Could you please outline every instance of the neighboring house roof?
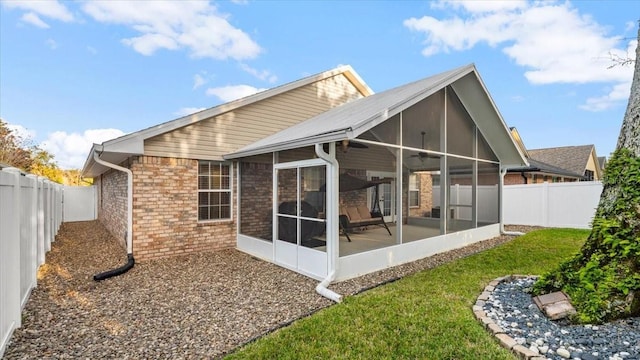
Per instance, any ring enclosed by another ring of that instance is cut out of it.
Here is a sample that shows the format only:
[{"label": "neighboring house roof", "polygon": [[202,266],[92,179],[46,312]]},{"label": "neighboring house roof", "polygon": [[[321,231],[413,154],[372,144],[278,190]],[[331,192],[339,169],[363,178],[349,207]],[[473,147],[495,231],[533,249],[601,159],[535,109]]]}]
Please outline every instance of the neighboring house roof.
[{"label": "neighboring house roof", "polygon": [[537,172],[545,174],[582,179],[584,174],[575,173],[568,170],[557,167],[534,159],[528,158],[529,164],[531,164],[527,167],[510,168],[507,172]]},{"label": "neighboring house roof", "polygon": [[83,177],[93,177],[104,173],[108,168],[95,162],[93,154],[97,152],[102,160],[115,164],[119,164],[131,156],[144,154],[144,140],[220,115],[257,102],[313,83],[342,73],[364,96],[374,94],[372,90],[348,64],[334,69],[313,75],[230,102],[151,127],[98,144],[93,144],[82,170]]},{"label": "neighboring house roof", "polygon": [[475,65],[471,64],[350,102],[338,107],[334,108],[247,146],[231,154],[225,155],[226,159],[232,159],[276,151],[286,150],[316,144],[355,138],[395,115],[442,89],[448,86],[452,87],[504,167],[525,166],[527,162],[509,134],[508,129],[478,74]]},{"label": "neighboring house roof", "polygon": [[516,144],[525,157],[529,160],[530,156],[519,133],[515,127],[510,127],[510,131],[511,135],[516,143]]},{"label": "neighboring house roof", "polygon": [[598,164],[601,170],[604,170],[606,166],[607,160],[608,159],[604,156],[600,156],[602,157],[598,157]]},{"label": "neighboring house roof", "polygon": [[528,151],[531,158],[572,172],[584,175],[590,157],[595,151],[595,145],[583,145],[581,146],[569,146],[549,148],[539,149],[533,149]]}]

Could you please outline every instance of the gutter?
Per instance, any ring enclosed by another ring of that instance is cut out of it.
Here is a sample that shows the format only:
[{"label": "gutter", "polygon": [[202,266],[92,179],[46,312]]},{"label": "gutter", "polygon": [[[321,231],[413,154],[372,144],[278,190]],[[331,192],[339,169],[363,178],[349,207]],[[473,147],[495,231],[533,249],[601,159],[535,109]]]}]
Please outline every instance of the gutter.
[{"label": "gutter", "polygon": [[[501,235],[518,236],[524,235],[524,233],[520,232],[510,231],[506,231],[504,227],[504,210],[502,205],[499,207],[500,211],[500,231]],[[501,197],[502,197],[504,185],[504,177],[507,173],[507,169],[505,168],[501,168],[500,171],[500,183]]]},{"label": "gutter", "polygon": [[[126,173],[127,177],[127,230],[126,234],[127,250],[127,263],[121,267],[103,272],[95,275],[93,277],[95,281],[100,281],[115,276],[123,274],[130,270],[134,266],[135,262],[133,255],[132,244],[132,235],[133,185],[133,174],[131,170],[105,161],[99,158],[98,152],[94,151],[93,156],[94,160],[99,164]],[[105,149],[103,146],[101,152]]]},{"label": "gutter", "polygon": [[[326,219],[331,219],[327,224],[328,228],[326,233],[332,235],[327,237],[328,240],[335,240],[335,236],[338,232],[337,221],[330,221],[337,219],[337,214],[332,213],[338,208],[338,182],[339,166],[338,162],[335,158],[335,143],[331,143],[329,148],[330,154],[325,153],[321,143],[315,143],[315,152],[317,156],[330,164],[328,168],[327,175],[332,176],[327,183],[326,195],[327,193],[327,214]],[[338,243],[327,242],[328,261],[328,276],[318,284],[315,289],[318,294],[335,302],[339,303],[342,299],[342,295],[338,294],[326,287],[335,279],[338,265]]]}]

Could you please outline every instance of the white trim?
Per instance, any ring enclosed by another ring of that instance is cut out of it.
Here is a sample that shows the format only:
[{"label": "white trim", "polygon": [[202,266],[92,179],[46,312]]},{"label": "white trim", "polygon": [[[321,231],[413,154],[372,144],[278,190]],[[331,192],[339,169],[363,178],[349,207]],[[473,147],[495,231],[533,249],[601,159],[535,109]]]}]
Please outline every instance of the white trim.
[{"label": "white trim", "polygon": [[414,261],[430,256],[466,246],[481,241],[495,237],[500,235],[500,224],[493,224],[485,226],[410,242],[391,246],[366,252],[340,257],[339,262],[338,272],[336,276],[336,281],[342,281],[391,267]]},{"label": "white trim", "polygon": [[273,242],[247,235],[239,234],[237,238],[237,249],[244,252],[256,257],[273,263]]},{"label": "white trim", "polygon": [[[197,210],[196,221],[197,224],[205,224],[227,222],[234,222],[234,204],[233,197],[234,193],[233,189],[234,173],[234,163],[231,161],[203,160],[197,159],[197,179],[196,177],[197,184],[197,195],[196,206]],[[199,214],[200,214],[199,194],[202,192],[213,193],[226,193],[228,190],[230,198],[229,201],[229,218],[210,219],[200,220]],[[199,182],[200,172],[199,174],[200,165],[199,167],[201,161],[205,161],[211,163],[216,163],[220,165],[225,165],[229,166],[229,190],[223,189],[203,190],[199,189]]]}]

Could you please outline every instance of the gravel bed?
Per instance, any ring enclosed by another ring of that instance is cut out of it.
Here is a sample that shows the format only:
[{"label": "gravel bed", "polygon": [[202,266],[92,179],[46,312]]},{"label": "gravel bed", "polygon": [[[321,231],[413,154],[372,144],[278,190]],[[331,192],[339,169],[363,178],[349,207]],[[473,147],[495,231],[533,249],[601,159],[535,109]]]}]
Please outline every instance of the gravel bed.
[{"label": "gravel bed", "polygon": [[[94,274],[123,265],[126,260],[126,252],[98,221],[63,224],[38,275],[38,287],[34,289],[24,310],[22,327],[16,330],[4,354],[5,359],[136,358],[182,359],[219,358],[247,342],[333,304],[315,292],[316,281],[233,249],[149,261],[138,264],[126,274],[99,282],[92,280]],[[514,236],[501,236],[462,248],[332,285],[330,289],[345,295],[352,295],[386,282],[487,249],[511,240]],[[527,232],[534,227],[508,226],[507,230]]]},{"label": "gravel bed", "polygon": [[615,321],[600,325],[571,325],[565,320],[551,321],[544,315],[532,301],[531,295],[528,291],[535,281],[535,276],[503,282],[496,286],[483,308],[487,315],[511,337],[519,344],[525,346],[535,353],[554,360],[573,359],[589,360],[602,359],[640,359],[640,318],[633,318]]}]

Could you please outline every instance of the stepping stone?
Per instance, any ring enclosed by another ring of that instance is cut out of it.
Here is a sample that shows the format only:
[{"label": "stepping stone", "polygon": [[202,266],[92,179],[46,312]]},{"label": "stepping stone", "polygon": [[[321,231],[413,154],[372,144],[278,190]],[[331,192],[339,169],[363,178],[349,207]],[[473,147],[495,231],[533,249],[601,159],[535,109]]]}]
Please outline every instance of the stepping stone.
[{"label": "stepping stone", "polygon": [[571,305],[569,297],[563,292],[561,291],[537,296],[532,299],[540,310],[542,312],[551,320],[556,320],[568,317],[568,316],[576,314],[575,308]]}]

